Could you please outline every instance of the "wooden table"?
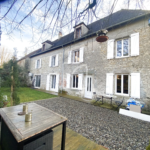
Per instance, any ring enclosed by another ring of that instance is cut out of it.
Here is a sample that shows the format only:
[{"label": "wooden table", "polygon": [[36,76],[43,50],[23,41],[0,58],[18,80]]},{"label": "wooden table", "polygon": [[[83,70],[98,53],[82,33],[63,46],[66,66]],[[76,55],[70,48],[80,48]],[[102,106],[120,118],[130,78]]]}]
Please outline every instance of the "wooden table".
[{"label": "wooden table", "polygon": [[[50,110],[35,103],[29,103],[28,106],[28,112],[31,112],[32,110],[32,122],[25,122],[25,116],[20,116],[19,117],[18,112],[21,112],[23,108],[23,105],[14,106],[5,108],[1,108],[0,111],[2,122],[3,124],[3,120],[7,126],[15,139],[18,143],[19,147],[18,150],[23,150],[24,142],[26,140],[37,135],[41,134],[46,131],[51,129],[61,124],[62,124],[62,133],[61,150],[65,150],[65,144],[66,128],[66,124],[67,118],[64,117]],[[4,145],[1,143],[2,147],[2,149]],[[1,136],[1,142],[2,140],[3,136],[2,138]],[[8,143],[9,145],[9,140]]]}]

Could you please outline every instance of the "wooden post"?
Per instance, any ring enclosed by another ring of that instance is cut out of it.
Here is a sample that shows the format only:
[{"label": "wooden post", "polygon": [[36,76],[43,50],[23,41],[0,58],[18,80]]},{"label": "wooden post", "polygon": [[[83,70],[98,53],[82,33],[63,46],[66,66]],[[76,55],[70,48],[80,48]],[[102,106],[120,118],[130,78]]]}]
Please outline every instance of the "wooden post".
[{"label": "wooden post", "polygon": [[[12,74],[11,76],[11,82],[12,80],[11,85],[11,106],[13,106],[13,76]],[[13,65],[12,67],[12,73],[13,75]]]}]

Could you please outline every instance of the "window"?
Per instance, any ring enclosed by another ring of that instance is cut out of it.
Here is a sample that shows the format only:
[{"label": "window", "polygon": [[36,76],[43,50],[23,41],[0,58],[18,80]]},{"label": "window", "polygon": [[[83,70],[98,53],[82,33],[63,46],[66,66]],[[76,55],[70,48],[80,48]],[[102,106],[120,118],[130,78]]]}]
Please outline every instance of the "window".
[{"label": "window", "polygon": [[83,62],[84,54],[84,47],[81,47],[81,48],[77,50],[73,50],[68,52],[68,64],[75,63]]},{"label": "window", "polygon": [[78,75],[73,75],[72,88],[78,88]]},{"label": "window", "polygon": [[56,75],[51,75],[51,89],[56,89]]},{"label": "window", "polygon": [[40,68],[40,59],[37,60],[36,68]]},{"label": "window", "polygon": [[58,54],[56,55],[50,56],[49,66],[52,67],[58,66]]},{"label": "window", "polygon": [[43,51],[45,51],[45,44],[43,44]]},{"label": "window", "polygon": [[116,93],[119,94],[129,94],[129,76],[127,75],[122,75],[118,74],[120,75],[116,75]]},{"label": "window", "polygon": [[116,57],[124,57],[129,55],[129,39],[124,39],[116,41]]},{"label": "window", "polygon": [[76,38],[80,38],[81,36],[81,27],[80,27],[76,29]]},{"label": "window", "polygon": [[80,54],[79,50],[74,51],[72,53],[73,57],[72,61],[73,59],[73,62],[80,62],[80,59],[79,54]]},{"label": "window", "polygon": [[41,75],[36,75],[35,78],[35,87],[40,87],[41,77]]},{"label": "window", "polygon": [[53,68],[56,64],[56,55],[54,56],[52,56],[52,59],[51,62],[52,60],[51,65]]}]

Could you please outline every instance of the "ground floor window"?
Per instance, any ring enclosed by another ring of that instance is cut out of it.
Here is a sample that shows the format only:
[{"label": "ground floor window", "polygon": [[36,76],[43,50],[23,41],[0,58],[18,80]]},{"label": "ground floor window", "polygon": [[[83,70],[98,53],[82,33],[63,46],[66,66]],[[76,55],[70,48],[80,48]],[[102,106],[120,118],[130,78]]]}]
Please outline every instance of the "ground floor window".
[{"label": "ground floor window", "polygon": [[78,88],[78,74],[74,75],[73,76],[72,84],[73,86],[71,87],[75,88]]},{"label": "ground floor window", "polygon": [[51,89],[56,89],[56,75],[51,75]]},{"label": "ground floor window", "polygon": [[116,93],[121,94],[129,94],[129,75],[119,74],[117,75],[116,76]]},{"label": "ground floor window", "polygon": [[41,79],[41,75],[36,75],[35,78],[35,87],[40,87]]}]

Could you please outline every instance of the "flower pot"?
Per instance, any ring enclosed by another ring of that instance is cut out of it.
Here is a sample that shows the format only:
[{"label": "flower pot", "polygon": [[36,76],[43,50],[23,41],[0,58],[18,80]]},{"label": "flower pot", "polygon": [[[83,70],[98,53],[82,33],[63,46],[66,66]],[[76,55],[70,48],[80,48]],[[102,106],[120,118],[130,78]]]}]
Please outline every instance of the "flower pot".
[{"label": "flower pot", "polygon": [[108,36],[104,35],[100,36],[99,35],[96,39],[97,42],[104,42],[108,40]]}]

